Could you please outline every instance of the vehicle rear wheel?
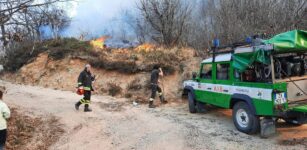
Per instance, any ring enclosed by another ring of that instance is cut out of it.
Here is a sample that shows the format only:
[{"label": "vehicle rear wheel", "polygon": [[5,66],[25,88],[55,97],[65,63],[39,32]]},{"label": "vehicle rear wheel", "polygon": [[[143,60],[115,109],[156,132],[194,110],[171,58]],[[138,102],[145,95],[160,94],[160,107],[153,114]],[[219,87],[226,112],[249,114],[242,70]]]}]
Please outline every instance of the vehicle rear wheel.
[{"label": "vehicle rear wheel", "polygon": [[259,117],[255,116],[250,110],[249,106],[244,102],[238,102],[234,105],[232,115],[234,124],[239,131],[248,134],[254,134],[258,132],[260,128],[260,126]]},{"label": "vehicle rear wheel", "polygon": [[196,106],[196,102],[191,92],[188,92],[188,97],[189,109],[190,113],[196,113],[197,111]]}]

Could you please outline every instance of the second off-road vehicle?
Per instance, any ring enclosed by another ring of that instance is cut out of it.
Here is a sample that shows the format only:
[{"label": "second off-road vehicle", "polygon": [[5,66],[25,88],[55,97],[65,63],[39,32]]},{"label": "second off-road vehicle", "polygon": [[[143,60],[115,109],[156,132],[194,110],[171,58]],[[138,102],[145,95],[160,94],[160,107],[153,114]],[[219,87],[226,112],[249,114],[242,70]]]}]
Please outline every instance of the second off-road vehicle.
[{"label": "second off-road vehicle", "polygon": [[266,128],[265,124],[270,126],[270,129],[275,130],[275,120],[282,119],[289,123],[296,124],[302,124],[307,123],[307,63],[307,32],[303,31],[295,30],[278,35],[268,40],[263,40],[259,43],[237,44],[217,49],[212,52],[212,57],[201,61],[199,72],[193,74],[193,79],[183,82],[184,94],[188,96],[189,106],[189,111],[193,113],[197,112],[203,105],[208,104],[224,108],[233,110],[232,117],[235,127],[240,131],[249,134],[258,133],[261,125],[264,136]]}]

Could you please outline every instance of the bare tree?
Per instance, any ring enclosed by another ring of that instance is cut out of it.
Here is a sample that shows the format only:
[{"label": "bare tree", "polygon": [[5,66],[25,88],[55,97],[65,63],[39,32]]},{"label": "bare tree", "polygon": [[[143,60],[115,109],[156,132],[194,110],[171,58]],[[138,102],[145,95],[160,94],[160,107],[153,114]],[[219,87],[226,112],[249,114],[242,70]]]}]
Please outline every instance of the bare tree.
[{"label": "bare tree", "polygon": [[56,7],[51,7],[49,11],[45,12],[46,17],[47,15],[47,20],[46,25],[50,26],[51,30],[52,30],[53,38],[57,39],[59,36],[59,32],[64,28],[68,26],[70,22],[70,20],[67,15],[65,11]]},{"label": "bare tree", "polygon": [[211,0],[211,5],[204,6],[207,12],[214,12],[209,14],[212,21],[211,24],[215,34],[219,37],[226,43],[237,41],[249,35],[257,34],[261,33],[274,34],[294,29],[305,28],[306,30],[306,26],[302,26],[302,24],[306,24],[306,20],[307,14],[303,12],[306,11],[307,5],[307,1],[303,0],[248,0],[250,1],[242,0],[220,0],[214,4],[213,0]]},{"label": "bare tree", "polygon": [[161,44],[168,46],[172,46],[180,43],[182,39],[183,33],[187,27],[188,23],[187,22],[188,18],[190,15],[191,10],[190,6],[180,0],[140,0],[138,7],[141,13],[144,20],[149,24],[152,29],[150,33],[151,38],[155,41]]},{"label": "bare tree", "polygon": [[227,44],[234,42],[243,41],[247,36],[251,36],[257,34],[262,34],[264,33],[271,36],[289,30],[298,29],[307,30],[307,0],[232,0],[207,0],[205,1],[194,1],[193,11],[190,20],[190,24],[188,30],[184,32],[188,45],[202,51],[210,47],[212,39],[219,38],[222,44]]},{"label": "bare tree", "polygon": [[[66,2],[71,0],[43,0],[39,1],[31,0],[2,0],[0,3],[0,18],[1,36],[1,40],[5,48],[9,43],[9,39],[11,39],[12,35],[17,34],[21,35],[18,37],[24,37],[20,34],[23,34],[32,39],[39,36],[38,28],[42,25],[46,23],[46,21],[49,22],[49,25],[53,25],[58,24],[54,27],[63,26],[63,21],[60,23],[54,21],[59,20],[59,16],[64,16],[62,10],[56,9],[58,11],[50,11],[47,13],[45,13],[46,10],[44,6],[50,6],[58,2]],[[18,30],[18,32],[10,33],[10,32],[14,31]],[[48,16],[48,21],[46,20]]]},{"label": "bare tree", "polygon": [[134,34],[138,42],[142,44],[143,43],[148,42],[150,30],[149,26],[150,26],[146,20],[142,19],[142,15],[139,12],[131,11],[131,9],[129,10],[121,10],[121,15],[120,13],[123,22],[128,25],[126,26],[131,29]]}]

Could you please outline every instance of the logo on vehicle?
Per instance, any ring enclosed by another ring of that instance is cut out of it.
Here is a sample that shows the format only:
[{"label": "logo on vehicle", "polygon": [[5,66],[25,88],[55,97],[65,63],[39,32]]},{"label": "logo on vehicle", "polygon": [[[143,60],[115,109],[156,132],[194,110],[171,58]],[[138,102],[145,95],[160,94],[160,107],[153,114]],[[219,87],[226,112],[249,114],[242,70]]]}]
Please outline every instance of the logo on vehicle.
[{"label": "logo on vehicle", "polygon": [[236,90],[235,88],[236,92],[243,93],[249,93],[249,90],[248,89],[236,88]]},{"label": "logo on vehicle", "polygon": [[261,97],[262,95],[262,91],[258,91],[257,96]]},{"label": "logo on vehicle", "polygon": [[215,92],[223,92],[223,87],[221,86],[215,86],[214,89]]}]

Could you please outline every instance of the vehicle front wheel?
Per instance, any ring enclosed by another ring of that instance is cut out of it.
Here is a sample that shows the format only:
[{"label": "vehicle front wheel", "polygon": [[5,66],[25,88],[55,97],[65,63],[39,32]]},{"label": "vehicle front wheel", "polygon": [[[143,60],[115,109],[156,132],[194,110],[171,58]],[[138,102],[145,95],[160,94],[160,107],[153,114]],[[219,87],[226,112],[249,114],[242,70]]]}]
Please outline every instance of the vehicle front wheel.
[{"label": "vehicle front wheel", "polygon": [[248,134],[254,134],[258,132],[260,128],[260,126],[259,117],[255,116],[250,110],[249,106],[244,102],[238,102],[234,105],[232,115],[234,124],[239,131]]},{"label": "vehicle front wheel", "polygon": [[188,97],[189,109],[190,113],[196,113],[197,111],[196,106],[196,102],[191,92],[188,92]]}]

